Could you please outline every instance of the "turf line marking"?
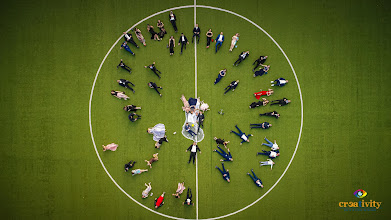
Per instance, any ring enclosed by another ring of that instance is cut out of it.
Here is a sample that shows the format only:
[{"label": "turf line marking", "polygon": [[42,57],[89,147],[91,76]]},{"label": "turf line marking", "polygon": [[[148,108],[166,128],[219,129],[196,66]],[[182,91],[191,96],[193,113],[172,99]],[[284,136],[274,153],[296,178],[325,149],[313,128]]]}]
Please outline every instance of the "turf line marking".
[{"label": "turf line marking", "polygon": [[[196,155],[196,220],[198,220],[199,213],[198,206],[198,158]],[[197,42],[196,40],[194,44],[195,52],[195,98],[199,97],[197,95]],[[196,24],[196,0],[194,0],[194,28]],[[196,140],[198,139],[196,136]],[[192,40],[194,40],[193,38]]]},{"label": "turf line marking", "polygon": [[[197,7],[202,8],[206,8],[224,12],[234,15],[243,19],[254,25],[256,27],[269,37],[280,50],[283,54],[290,66],[296,80],[300,97],[301,105],[301,122],[299,135],[295,150],[286,168],[283,173],[274,185],[264,194],[254,202],[241,209],[231,213],[221,216],[211,218],[207,218],[210,220],[219,219],[231,216],[243,211],[252,206],[265,197],[279,182],[283,177],[289,168],[295,156],[299,146],[302,134],[303,122],[303,101],[301,89],[296,73],[291,62],[288,57],[280,46],[267,32],[254,22],[247,18],[241,15],[231,11],[224,9],[216,7],[201,5],[184,5],[186,6],[173,7],[153,14],[139,21],[125,32],[128,32],[135,27],[145,21],[157,15],[174,10]],[[121,39],[124,35],[122,34],[109,50],[102,61],[98,69],[94,80],[92,85],[89,103],[89,124],[91,137],[94,148],[97,156],[103,168],[108,176],[111,180],[117,187],[123,193],[134,202],[147,210],[156,214],[167,218],[180,220],[185,219],[173,216],[167,215],[156,211],[142,204],[136,200],[125,191],[114,179],[108,171],[105,166],[98,152],[94,138],[92,126],[92,121],[91,110],[93,94],[97,79],[101,69],[106,59],[113,49]],[[197,165],[196,167],[196,173],[198,172]],[[197,206],[198,204],[198,197],[197,199]],[[197,162],[197,156],[196,158],[196,164]],[[198,187],[198,181],[197,184]]]}]

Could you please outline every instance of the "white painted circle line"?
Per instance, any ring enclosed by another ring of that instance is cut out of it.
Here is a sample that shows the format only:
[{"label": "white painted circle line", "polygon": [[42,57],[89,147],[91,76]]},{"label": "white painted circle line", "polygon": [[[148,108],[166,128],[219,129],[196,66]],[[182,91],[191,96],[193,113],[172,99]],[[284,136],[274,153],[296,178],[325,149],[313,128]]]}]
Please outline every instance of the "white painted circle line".
[{"label": "white painted circle line", "polygon": [[[249,22],[267,35],[275,44],[280,50],[283,54],[288,62],[292,70],[296,80],[299,92],[301,104],[301,122],[299,135],[295,150],[292,157],[283,173],[277,181],[268,191],[255,201],[243,208],[231,213],[222,216],[210,218],[207,218],[211,220],[224,218],[238,213],[254,205],[268,194],[279,182],[285,174],[289,168],[294,158],[299,146],[302,133],[303,123],[303,103],[302,94],[299,82],[295,71],[288,57],[278,43],[264,30],[258,25],[254,22],[243,16],[231,11],[224,9],[210,6],[198,5],[185,5],[187,6],[182,6],[170,8],[156,13],[145,18],[141,20],[135,24],[130,28],[126,31],[128,32],[135,27],[141,23],[157,15],[174,10],[194,7],[205,8],[226,12],[237,16]],[[108,51],[101,63],[99,67],[92,85],[89,103],[89,124],[91,137],[94,148],[97,156],[102,166],[106,173],[119,190],[123,192],[126,196],[139,205],[148,210],[152,212],[161,216],[173,219],[185,219],[164,214],[156,211],[142,204],[136,200],[120,187],[107,170],[102,160],[99,155],[94,138],[92,128],[91,110],[93,94],[96,82],[100,71],[105,61],[112,50],[124,35],[121,35]],[[198,204],[198,198],[197,201]]]}]

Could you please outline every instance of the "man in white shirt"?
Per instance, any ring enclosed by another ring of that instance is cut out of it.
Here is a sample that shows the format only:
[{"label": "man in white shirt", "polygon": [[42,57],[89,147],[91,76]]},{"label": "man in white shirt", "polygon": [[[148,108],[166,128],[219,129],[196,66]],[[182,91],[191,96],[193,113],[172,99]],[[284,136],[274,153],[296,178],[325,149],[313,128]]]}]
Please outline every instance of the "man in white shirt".
[{"label": "man in white shirt", "polygon": [[279,156],[280,154],[278,150],[276,151],[268,151],[262,150],[263,153],[259,152],[258,151],[257,155],[264,155],[269,156],[269,158],[273,159]]},{"label": "man in white shirt", "polygon": [[181,45],[181,53],[180,53],[181,55],[183,51],[183,47],[185,47],[186,50],[186,44],[190,44],[189,43],[186,37],[182,32],[181,35],[182,36],[180,36],[178,45]]},{"label": "man in white shirt", "polygon": [[174,29],[174,30],[176,34],[178,30],[176,24],[176,18],[175,14],[171,11],[170,10],[169,19]]},{"label": "man in white shirt", "polygon": [[189,187],[187,193],[187,197],[185,201],[184,203],[183,201],[183,206],[185,204],[189,205],[193,205],[194,207],[194,203],[192,203],[192,193],[190,188]]},{"label": "man in white shirt", "polygon": [[273,144],[271,141],[269,141],[266,137],[264,138],[268,143],[269,144],[263,143],[261,144],[267,146],[271,148],[271,150],[276,151],[274,150],[279,150],[278,144],[277,144],[275,139]]},{"label": "man in white shirt", "polygon": [[275,163],[275,161],[274,163],[271,159],[267,159],[267,161],[260,161],[260,166],[265,166],[270,165],[271,167],[271,171],[272,169],[272,168]]},{"label": "man in white shirt", "polygon": [[193,159],[193,163],[194,165],[197,151],[199,151],[201,155],[201,151],[198,146],[196,142],[193,142],[192,146],[191,144],[190,146],[186,151],[186,152],[190,150],[190,157],[188,163],[190,163],[191,159]]},{"label": "man in white shirt", "polygon": [[250,142],[249,139],[250,136],[254,136],[251,134],[247,135],[239,129],[237,125],[235,125],[235,126],[239,132],[239,133],[236,132],[231,130],[231,132],[235,134],[241,138],[242,140],[243,141],[239,144],[242,145],[243,142]]},{"label": "man in white shirt", "polygon": [[130,33],[123,32],[125,41],[130,43],[137,47],[138,49],[139,47],[133,39],[132,34]]},{"label": "man in white shirt", "polygon": [[197,25],[193,28],[193,32],[192,43],[194,42],[194,37],[198,38],[197,39],[197,43],[199,43],[200,35],[200,27],[199,29],[198,24],[195,24]]}]

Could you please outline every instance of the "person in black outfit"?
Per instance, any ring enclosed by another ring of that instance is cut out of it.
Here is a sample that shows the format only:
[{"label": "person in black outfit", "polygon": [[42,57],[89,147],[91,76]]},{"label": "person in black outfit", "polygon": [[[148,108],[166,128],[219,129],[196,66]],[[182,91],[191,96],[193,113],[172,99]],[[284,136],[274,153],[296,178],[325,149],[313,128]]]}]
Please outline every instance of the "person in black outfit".
[{"label": "person in black outfit", "polygon": [[214,137],[215,142],[216,141],[218,147],[220,144],[224,145],[225,148],[227,148],[227,143],[228,145],[229,141],[225,141],[224,139],[219,139],[221,138]]},{"label": "person in black outfit", "polygon": [[190,206],[191,205],[195,206],[194,205],[194,203],[192,201],[192,193],[190,188],[189,187],[187,193],[187,197],[185,201],[184,203],[183,201],[183,205],[186,204]]},{"label": "person in black outfit", "polygon": [[173,36],[171,36],[169,40],[169,42],[168,46],[170,50],[170,56],[174,54],[175,40]]},{"label": "person in black outfit", "polygon": [[128,85],[129,83],[134,86],[135,86],[134,84],[129,81],[124,79],[119,79],[121,80],[117,80],[118,84],[123,87],[128,88],[134,93],[135,93],[134,89],[132,88]]},{"label": "person in black outfit", "polygon": [[154,30],[154,27],[148,24],[147,25],[147,29],[150,33],[151,35],[151,39],[160,41],[161,40],[158,35]]},{"label": "person in black outfit", "polygon": [[197,151],[199,151],[201,155],[201,151],[198,146],[196,142],[194,142],[186,151],[186,152],[190,150],[190,157],[188,163],[190,163],[191,159],[193,159],[193,163],[194,165],[195,161]]},{"label": "person in black outfit", "polygon": [[255,67],[253,68],[253,72],[255,71],[257,67],[265,63],[265,62],[268,57],[269,56],[260,56],[259,59],[258,59],[253,62],[253,66],[255,63]]},{"label": "person in black outfit", "polygon": [[287,99],[288,98],[282,98],[284,99],[276,100],[271,101],[271,105],[276,105],[283,106],[288,104],[292,101]]},{"label": "person in black outfit", "polygon": [[155,143],[155,148],[160,149],[161,146],[163,142],[167,142],[168,143],[169,142],[167,138],[167,136],[163,136],[165,137],[158,139],[160,140]]},{"label": "person in black outfit", "polygon": [[176,24],[176,18],[175,14],[171,11],[170,10],[169,19],[170,21],[176,33],[177,33],[178,30]]},{"label": "person in black outfit", "polygon": [[195,36],[197,40],[198,38],[197,43],[199,43],[200,35],[200,27],[199,29],[198,24],[195,24],[197,25],[193,28],[193,32],[192,43],[194,42],[194,38]]},{"label": "person in black outfit", "polygon": [[132,159],[129,163],[125,164],[124,169],[125,169],[125,173],[126,172],[133,167],[136,162],[137,161],[132,161]]},{"label": "person in black outfit", "polygon": [[178,45],[181,45],[181,53],[180,53],[181,55],[183,51],[183,47],[185,47],[186,50],[186,44],[190,44],[189,43],[186,37],[182,32],[181,35],[182,36],[180,36]]},{"label": "person in black outfit", "polygon": [[124,63],[122,59],[121,59],[120,63],[117,65],[117,69],[120,67],[124,69],[129,72],[130,75],[131,71],[131,68]]},{"label": "person in black outfit", "polygon": [[278,112],[274,111],[273,112],[269,112],[262,114],[258,114],[261,116],[272,116],[278,119],[280,116],[280,114]]},{"label": "person in black outfit", "polygon": [[242,52],[239,56],[239,57],[235,62],[233,65],[235,66],[239,66],[237,65],[239,64],[249,56],[249,51],[244,51],[246,52]]},{"label": "person in black outfit", "polygon": [[200,113],[198,115],[198,120],[199,128],[202,127],[203,129],[203,124],[205,117],[202,111],[200,111]]},{"label": "person in black outfit", "polygon": [[251,128],[251,129],[256,128],[268,129],[269,128],[273,125],[267,122],[264,122],[260,124],[250,124]]},{"label": "person in black outfit", "polygon": [[212,40],[213,34],[212,30],[210,28],[209,30],[206,34],[207,38],[207,44],[206,48],[209,48],[211,40]]},{"label": "person in black outfit", "polygon": [[158,36],[162,39],[167,32],[166,31],[164,27],[163,21],[162,23],[160,20],[158,20],[157,25],[157,26],[160,30],[160,33],[159,31]]},{"label": "person in black outfit", "polygon": [[141,109],[141,107],[137,107],[133,105],[128,105],[123,108],[124,110],[129,112],[132,111],[136,111]]},{"label": "person in black outfit", "polygon": [[140,119],[141,119],[141,115],[135,114],[137,113],[131,112],[133,113],[130,113],[128,117],[131,122],[134,122]]},{"label": "person in black outfit", "polygon": [[152,64],[148,66],[143,66],[146,68],[148,68],[152,70],[155,74],[156,75],[160,78],[159,79],[161,78],[159,74],[160,74],[162,73],[158,70],[157,69],[155,66],[155,62],[152,63]]},{"label": "person in black outfit", "polygon": [[138,49],[139,47],[133,39],[132,34],[130,33],[123,32],[125,41],[130,43],[137,47]]},{"label": "person in black outfit", "polygon": [[225,89],[224,95],[229,91],[232,89],[233,92],[237,86],[239,82],[239,80],[235,80],[237,81],[232,81]]},{"label": "person in black outfit", "polygon": [[157,83],[151,82],[150,83],[149,81],[148,86],[153,89],[161,96],[163,95],[158,91],[158,88],[163,89],[162,87],[159,87],[155,84]]},{"label": "person in black outfit", "polygon": [[257,101],[259,102],[254,102],[250,104],[249,108],[253,108],[258,107],[263,105],[263,102],[261,101]]}]

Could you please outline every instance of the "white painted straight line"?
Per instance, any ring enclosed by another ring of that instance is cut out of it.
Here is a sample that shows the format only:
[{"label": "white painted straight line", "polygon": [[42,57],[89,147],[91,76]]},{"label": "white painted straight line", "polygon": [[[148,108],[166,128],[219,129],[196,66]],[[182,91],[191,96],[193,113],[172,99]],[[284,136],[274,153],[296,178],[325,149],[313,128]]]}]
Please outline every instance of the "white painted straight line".
[{"label": "white painted straight line", "polygon": [[[198,158],[196,155],[196,220],[198,220],[198,215],[199,214],[198,207]],[[196,38],[194,43],[195,53],[195,98],[199,97],[198,96],[197,91],[197,40]],[[196,24],[196,0],[194,0],[194,28]],[[192,41],[194,40],[192,37]]]}]

